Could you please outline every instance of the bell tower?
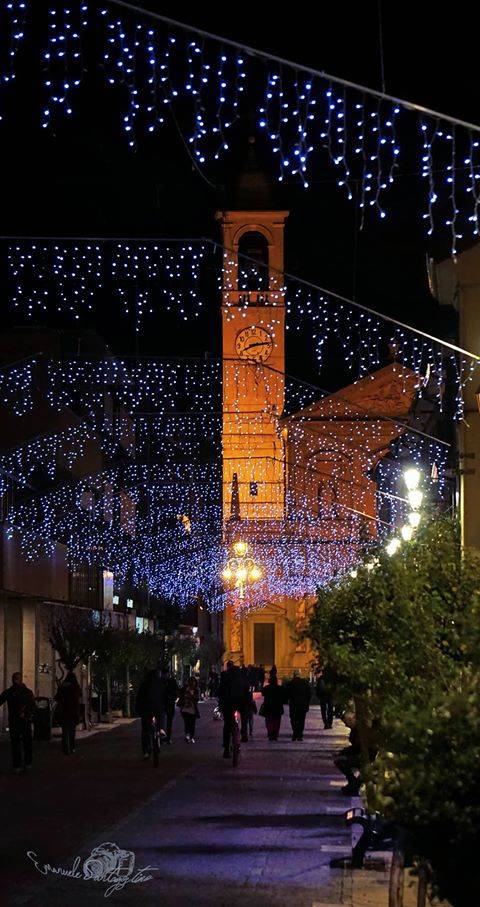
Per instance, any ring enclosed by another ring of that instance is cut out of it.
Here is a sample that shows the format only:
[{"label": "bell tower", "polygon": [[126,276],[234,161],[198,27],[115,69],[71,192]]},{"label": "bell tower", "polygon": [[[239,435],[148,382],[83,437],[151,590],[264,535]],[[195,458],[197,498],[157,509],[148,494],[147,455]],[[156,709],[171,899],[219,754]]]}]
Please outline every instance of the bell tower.
[{"label": "bell tower", "polygon": [[[285,298],[283,284],[283,233],[287,211],[223,211],[220,216],[223,234],[224,262],[222,309],[223,391],[223,509],[224,521],[234,516],[243,520],[282,520],[285,514],[284,468],[283,443],[278,430],[278,422],[284,407],[285,363]],[[232,488],[235,500],[232,507]]]},{"label": "bell tower", "polygon": [[[222,445],[223,449],[223,515],[226,541],[240,535],[250,543],[258,530],[268,535],[285,516],[285,449],[279,426],[284,407],[285,381],[285,298],[283,272],[284,264],[284,225],[289,212],[275,209],[271,202],[269,188],[257,167],[251,141],[248,164],[237,185],[235,204],[216,214],[222,229],[223,251],[222,319],[223,395]],[[251,619],[240,614],[231,600],[225,612],[225,634],[226,656],[236,661],[254,661],[253,643],[248,644],[246,625]]]}]

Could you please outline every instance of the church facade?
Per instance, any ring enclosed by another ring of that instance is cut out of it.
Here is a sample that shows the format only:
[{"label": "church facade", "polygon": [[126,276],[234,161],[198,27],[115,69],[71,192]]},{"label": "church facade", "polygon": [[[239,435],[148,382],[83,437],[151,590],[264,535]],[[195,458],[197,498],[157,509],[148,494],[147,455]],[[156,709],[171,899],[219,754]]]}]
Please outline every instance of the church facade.
[{"label": "church facade", "polygon": [[225,658],[240,664],[277,665],[280,676],[289,676],[295,669],[308,676],[313,655],[302,633],[315,599],[315,585],[336,574],[336,563],[348,553],[353,565],[360,556],[363,544],[376,535],[376,485],[370,475],[380,458],[388,452],[390,443],[403,431],[399,420],[405,420],[415,395],[416,375],[395,363],[293,414],[285,415],[285,345],[284,230],[288,212],[280,210],[231,210],[218,213],[223,235],[224,259],[222,301],[223,407],[222,439],[224,543],[230,552],[240,541],[261,578],[253,583],[247,579],[243,588],[226,583],[226,607],[224,617]]}]

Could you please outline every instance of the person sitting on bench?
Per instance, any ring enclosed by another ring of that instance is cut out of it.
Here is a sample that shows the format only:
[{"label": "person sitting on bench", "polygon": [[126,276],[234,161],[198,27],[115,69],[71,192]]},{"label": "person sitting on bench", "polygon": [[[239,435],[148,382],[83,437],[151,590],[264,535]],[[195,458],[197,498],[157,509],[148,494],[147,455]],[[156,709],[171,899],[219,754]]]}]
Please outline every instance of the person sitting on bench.
[{"label": "person sitting on bench", "polygon": [[[345,776],[347,780],[347,784],[341,789],[342,793],[347,796],[358,796],[362,781],[360,770],[362,766],[362,749],[359,732],[355,724],[351,728],[349,736],[349,743],[350,745],[341,750],[334,760],[334,764]],[[373,729],[371,727],[368,731],[367,745],[369,762],[373,762],[377,755],[378,749],[374,741]],[[355,774],[355,770],[358,770],[358,775]]]}]

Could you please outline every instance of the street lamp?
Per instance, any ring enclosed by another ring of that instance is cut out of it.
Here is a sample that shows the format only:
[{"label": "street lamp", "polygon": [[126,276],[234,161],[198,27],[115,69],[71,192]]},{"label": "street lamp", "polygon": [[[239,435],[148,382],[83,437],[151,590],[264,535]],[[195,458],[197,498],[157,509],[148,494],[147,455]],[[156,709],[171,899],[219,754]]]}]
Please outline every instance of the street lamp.
[{"label": "street lamp", "polygon": [[229,557],[225,566],[221,573],[222,577],[227,583],[234,582],[235,586],[238,590],[240,599],[244,598],[246,584],[258,581],[262,576],[262,571],[252,557],[248,556],[248,544],[244,541],[237,541],[232,545],[233,555]]}]

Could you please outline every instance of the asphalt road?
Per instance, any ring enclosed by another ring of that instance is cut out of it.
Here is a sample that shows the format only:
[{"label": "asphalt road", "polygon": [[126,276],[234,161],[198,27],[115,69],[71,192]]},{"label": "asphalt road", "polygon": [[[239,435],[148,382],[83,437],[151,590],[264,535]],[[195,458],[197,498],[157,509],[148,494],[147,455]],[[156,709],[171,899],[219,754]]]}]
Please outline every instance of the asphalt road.
[{"label": "asphalt road", "polygon": [[[157,769],[141,760],[138,722],[98,734],[82,741],[74,757],[63,757],[58,743],[37,744],[33,772],[18,777],[8,774],[8,750],[5,743],[0,748],[0,798],[3,814],[0,848],[2,864],[1,907],[47,907],[59,905],[163,905],[213,907],[228,905],[309,907],[352,903],[352,882],[350,872],[329,869],[329,859],[349,851],[350,835],[344,824],[345,799],[339,792],[341,779],[332,764],[332,753],[345,744],[345,727],[339,722],[330,732],[322,729],[318,706],[310,709],[304,742],[291,743],[286,715],[278,744],[267,741],[263,720],[257,717],[253,739],[242,747],[240,766],[234,770],[230,761],[222,760],[221,723],[212,720],[212,704],[202,702],[195,746],[184,743],[178,715],[172,746],[162,748],[161,763]],[[109,861],[122,859],[125,885],[120,889],[94,877]],[[105,843],[109,845],[89,862],[90,878],[83,878],[84,863],[93,850]],[[59,874],[59,869],[79,874],[79,878]]]}]

